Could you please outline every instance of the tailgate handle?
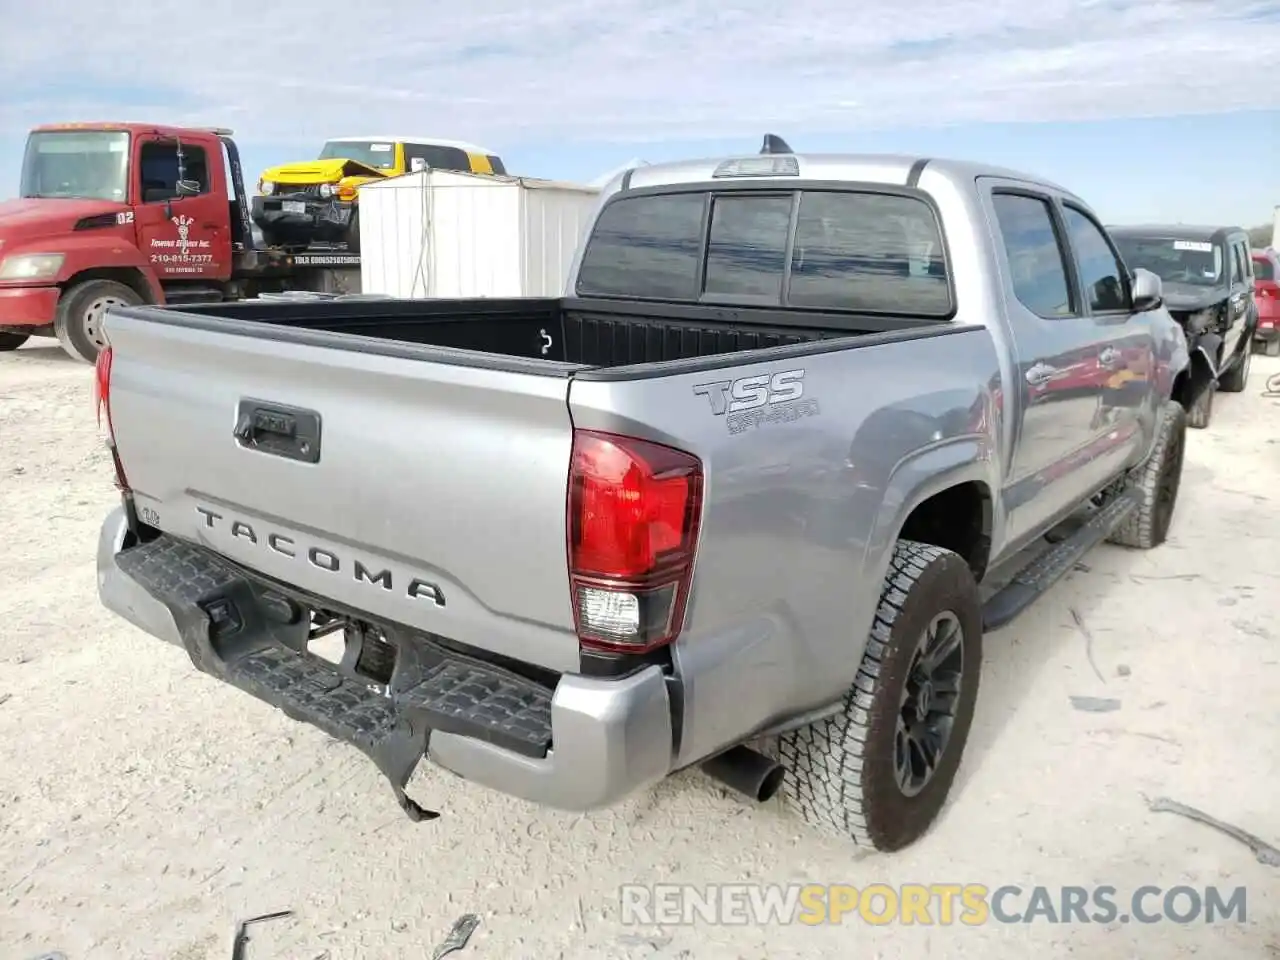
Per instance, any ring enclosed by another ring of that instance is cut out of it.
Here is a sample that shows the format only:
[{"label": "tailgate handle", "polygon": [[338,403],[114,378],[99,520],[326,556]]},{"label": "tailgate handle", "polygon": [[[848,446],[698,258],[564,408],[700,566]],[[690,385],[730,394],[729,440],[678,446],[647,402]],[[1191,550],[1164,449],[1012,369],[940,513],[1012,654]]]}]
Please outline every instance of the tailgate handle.
[{"label": "tailgate handle", "polygon": [[316,463],[320,461],[321,417],[314,411],[280,405],[245,397],[239,402],[233,435],[241,447],[266,454],[309,463]]}]

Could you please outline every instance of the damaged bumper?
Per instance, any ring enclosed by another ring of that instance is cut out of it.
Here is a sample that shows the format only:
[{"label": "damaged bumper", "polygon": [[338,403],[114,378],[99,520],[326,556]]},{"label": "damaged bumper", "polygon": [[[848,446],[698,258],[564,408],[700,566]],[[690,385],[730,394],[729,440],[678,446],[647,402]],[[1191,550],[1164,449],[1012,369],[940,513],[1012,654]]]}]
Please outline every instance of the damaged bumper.
[{"label": "damaged bumper", "polygon": [[655,665],[619,679],[562,674],[552,683],[541,683],[486,660],[447,649],[416,632],[384,630],[380,643],[394,648],[394,669],[381,681],[361,671],[363,639],[349,637],[342,664],[333,664],[305,651],[311,618],[291,589],[246,574],[200,546],[165,535],[141,544],[132,536],[124,507],[115,509],[102,524],[97,553],[98,591],[104,606],[153,636],[183,648],[200,669],[363,751],[388,778],[403,809],[417,821],[435,816],[403,795],[404,786],[423,755],[466,779],[529,801],[572,811],[607,806],[662,778],[672,769],[673,739],[671,680]]},{"label": "damaged bumper", "polygon": [[252,197],[252,219],[257,226],[279,243],[306,245],[315,242],[336,243],[345,241],[355,206],[353,202],[321,197],[308,193],[295,193]]}]

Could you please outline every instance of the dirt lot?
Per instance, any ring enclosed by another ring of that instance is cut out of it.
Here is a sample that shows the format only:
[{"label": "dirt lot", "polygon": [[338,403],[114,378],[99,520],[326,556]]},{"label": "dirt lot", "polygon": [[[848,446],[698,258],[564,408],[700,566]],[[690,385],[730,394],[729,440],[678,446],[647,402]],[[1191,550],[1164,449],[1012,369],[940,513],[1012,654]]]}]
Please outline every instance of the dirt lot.
[{"label": "dirt lot", "polygon": [[[1167,796],[1210,812],[1280,845],[1280,565],[1280,401],[1260,395],[1280,362],[1257,356],[1248,393],[1218,397],[1212,429],[1192,434],[1172,541],[1151,554],[1104,547],[1021,621],[989,637],[978,715],[953,802],[932,834],[900,856],[860,858],[769,808],[752,809],[698,775],[680,776],[619,808],[586,816],[543,811],[428,770],[411,790],[445,815],[433,823],[409,824],[372,767],[359,754],[194,671],[180,651],[154,642],[97,605],[93,552],[99,521],[116,498],[92,413],[90,369],[41,344],[0,357],[0,885],[0,958],[20,960],[58,949],[71,960],[225,959],[236,919],[287,908],[296,916],[260,929],[248,957],[426,957],[463,912],[479,913],[482,924],[459,958],[663,958],[908,957],[1145,956],[1280,957],[1280,870],[1259,864],[1242,844],[1177,816],[1149,812],[1142,797]],[[1248,887],[1248,923],[931,926],[872,926],[852,917],[839,926],[623,927],[617,885],[627,882],[729,883],[743,880],[851,883],[1111,884],[1122,902],[1141,884]],[[1071,696],[1116,698],[1121,709],[1102,714],[1073,708]]]}]

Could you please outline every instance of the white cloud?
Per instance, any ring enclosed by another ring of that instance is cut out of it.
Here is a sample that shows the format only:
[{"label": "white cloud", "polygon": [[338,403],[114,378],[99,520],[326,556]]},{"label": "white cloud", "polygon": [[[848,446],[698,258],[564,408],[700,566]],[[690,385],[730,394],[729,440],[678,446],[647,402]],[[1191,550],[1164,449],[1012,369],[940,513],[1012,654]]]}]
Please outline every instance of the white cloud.
[{"label": "white cloud", "polygon": [[243,139],[318,141],[330,135],[393,132],[464,138],[491,144],[555,140],[632,141],[829,131],[989,120],[1060,120],[1207,112],[1275,105],[1275,51],[1280,48],[1280,21],[1271,2],[1240,0],[947,0],[912,4],[897,0],[666,0],[486,0],[470,13],[462,6],[387,0],[366,6],[329,0],[246,4],[238,0],[161,0],[103,8],[93,0],[48,0],[25,6],[0,37],[0,136],[53,120],[128,119],[231,125]]}]

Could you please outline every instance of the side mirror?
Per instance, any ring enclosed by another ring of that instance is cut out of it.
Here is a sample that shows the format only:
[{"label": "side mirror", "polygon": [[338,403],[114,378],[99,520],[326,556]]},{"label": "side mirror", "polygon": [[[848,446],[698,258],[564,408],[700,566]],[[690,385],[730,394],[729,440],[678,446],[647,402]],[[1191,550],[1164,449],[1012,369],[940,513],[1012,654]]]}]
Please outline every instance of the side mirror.
[{"label": "side mirror", "polygon": [[190,197],[199,195],[201,191],[201,186],[199,181],[187,179],[176,180],[175,189],[177,197]]},{"label": "side mirror", "polygon": [[1157,308],[1163,303],[1162,284],[1161,278],[1154,273],[1143,268],[1135,268],[1133,272],[1133,309],[1137,312],[1146,312]]}]

